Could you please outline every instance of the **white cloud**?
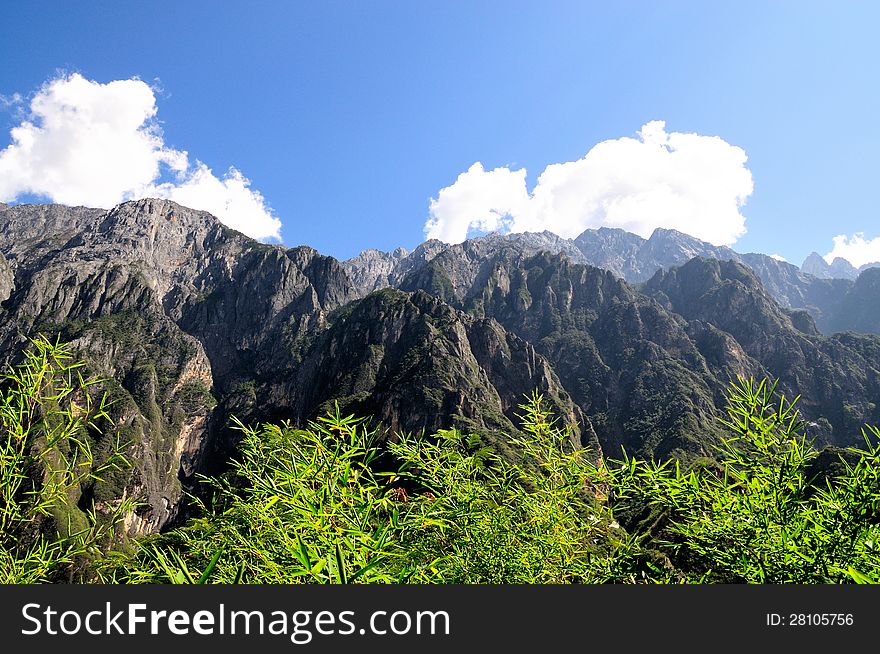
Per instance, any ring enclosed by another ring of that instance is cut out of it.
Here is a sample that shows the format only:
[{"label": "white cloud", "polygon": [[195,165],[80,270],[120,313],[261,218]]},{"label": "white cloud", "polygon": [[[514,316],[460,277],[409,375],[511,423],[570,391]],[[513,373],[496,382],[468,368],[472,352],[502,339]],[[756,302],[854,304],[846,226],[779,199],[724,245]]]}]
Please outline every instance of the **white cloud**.
[{"label": "white cloud", "polygon": [[22,96],[18,93],[14,93],[10,96],[6,96],[0,93],[0,104],[5,108],[15,107],[23,102]]},{"label": "white cloud", "polygon": [[[191,165],[187,152],[167,147],[156,120],[157,110],[154,89],[139,79],[118,80],[103,84],[88,80],[77,73],[48,81],[31,99],[28,112],[20,124],[11,130],[11,143],[0,152],[0,201],[9,202],[29,193],[61,204],[94,206],[108,208],[127,200],[148,197],[169,198],[196,209],[210,211],[226,224],[255,238],[280,240],[280,224],[260,193],[249,188],[250,182],[233,167],[221,180],[199,161]],[[161,181],[163,177],[171,175],[175,181]]]},{"label": "white cloud", "polygon": [[859,232],[851,236],[839,235],[833,238],[834,245],[832,250],[823,257],[830,264],[834,259],[839,257],[847,260],[857,268],[869,263],[880,262],[880,236],[869,240],[865,238],[863,233]]},{"label": "white cloud", "polygon": [[525,186],[526,170],[503,167],[486,172],[478,162],[458,178],[454,184],[441,190],[437,198],[431,200],[425,231],[428,236],[452,242],[464,241],[470,230],[503,229],[515,232],[549,230],[565,237],[575,237],[588,228],[617,227],[648,237],[657,227],[673,228],[718,245],[732,245],[745,231],[745,219],[739,210],[754,188],[745,152],[718,137],[674,132],[666,133],[664,121],[652,121],[643,126],[636,138],[625,137],[598,143],[579,161],[551,164],[544,169],[530,194]]},{"label": "white cloud", "polygon": [[183,182],[175,184],[167,183],[156,186],[149,194],[167,198],[186,206],[201,209],[220,217],[227,226],[257,238],[279,238],[280,221],[267,210],[263,196],[257,191],[250,189],[250,181],[234,168],[230,168],[222,180],[217,178],[207,166],[199,162],[193,171],[187,175]]},{"label": "white cloud", "polygon": [[479,161],[459,176],[454,184],[441,190],[437,198],[430,201],[430,217],[425,226],[425,232],[428,238],[434,238],[447,242],[462,242],[472,229],[485,232],[510,229],[509,216],[521,215],[528,207],[529,199],[525,183],[526,170],[511,171],[507,168],[498,168],[487,172]]},{"label": "white cloud", "polygon": [[771,254],[770,257],[771,258],[778,261],[783,262],[787,262],[786,258],[781,255],[777,254]]}]

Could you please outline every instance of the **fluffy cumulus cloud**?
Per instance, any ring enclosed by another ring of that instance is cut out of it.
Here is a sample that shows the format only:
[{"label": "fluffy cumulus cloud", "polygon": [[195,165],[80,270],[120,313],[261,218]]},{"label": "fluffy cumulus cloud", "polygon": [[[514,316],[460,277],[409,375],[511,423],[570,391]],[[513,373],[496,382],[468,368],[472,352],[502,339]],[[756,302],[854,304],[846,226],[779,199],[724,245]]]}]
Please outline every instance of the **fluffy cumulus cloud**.
[{"label": "fluffy cumulus cloud", "polygon": [[430,217],[425,227],[426,236],[448,242],[459,242],[464,240],[470,231],[480,231],[485,232],[511,229],[510,217],[522,215],[527,211],[530,199],[526,189],[526,169],[512,171],[507,168],[498,168],[487,172],[479,161],[459,176],[454,184],[441,190],[437,198],[430,201]]},{"label": "fluffy cumulus cloud", "polygon": [[519,232],[548,230],[566,237],[575,237],[588,228],[617,227],[647,237],[658,227],[673,228],[718,245],[731,245],[745,232],[745,219],[740,210],[754,188],[745,151],[717,137],[667,131],[663,121],[652,121],[643,126],[635,138],[625,137],[598,143],[581,160],[547,165],[530,193],[526,186],[526,170],[503,167],[487,171],[478,162],[431,200],[425,230],[427,237],[458,243],[474,232],[493,230]]},{"label": "fluffy cumulus cloud", "polygon": [[123,201],[147,197],[169,198],[190,207],[211,212],[227,225],[258,239],[280,239],[280,221],[273,214],[260,193],[250,188],[250,181],[233,168],[220,178],[200,161],[191,162],[187,152],[167,147],[156,120],[157,110],[155,94],[149,85],[138,79],[118,80],[103,84],[88,80],[77,73],[50,80],[33,97],[20,123],[11,130],[11,143],[0,152],[0,201],[11,202],[24,195],[44,197],[62,204],[110,207]]},{"label": "fluffy cumulus cloud", "polygon": [[851,236],[843,235],[834,236],[833,241],[834,245],[832,250],[823,257],[830,264],[834,259],[839,257],[847,260],[852,264],[857,267],[870,263],[880,262],[880,236],[870,239],[866,239],[863,233],[857,233]]}]

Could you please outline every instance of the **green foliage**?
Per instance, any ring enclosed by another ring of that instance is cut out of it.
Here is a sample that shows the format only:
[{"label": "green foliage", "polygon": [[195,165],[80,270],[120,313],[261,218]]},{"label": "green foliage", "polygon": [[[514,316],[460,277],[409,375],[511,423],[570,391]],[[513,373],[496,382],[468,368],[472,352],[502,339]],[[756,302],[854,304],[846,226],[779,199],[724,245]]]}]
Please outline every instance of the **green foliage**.
[{"label": "green foliage", "polygon": [[636,558],[633,539],[628,539],[596,497],[592,481],[599,472],[586,451],[572,448],[570,432],[556,426],[538,395],[524,405],[525,435],[514,443],[522,452],[521,461],[515,465],[487,447],[476,447],[479,438],[450,429],[427,439],[402,436],[384,447],[396,462],[393,471],[382,471],[374,434],[360,420],[334,413],[300,430],[285,426],[264,425],[255,430],[239,425],[244,434],[241,457],[227,478],[208,480],[214,492],[213,505],[206,516],[170,533],[142,541],[137,555],[104,571],[107,581],[191,583],[196,580],[224,583],[390,583],[411,582],[472,583],[633,581]]},{"label": "green foliage", "polygon": [[869,429],[864,450],[848,452],[838,475],[819,481],[813,470],[818,455],[806,440],[792,403],[775,395],[775,386],[743,380],[729,388],[727,416],[716,459],[702,458],[686,469],[674,459],[659,464],[630,458],[604,463],[587,450],[574,447],[569,430],[559,427],[538,394],[522,405],[522,432],[509,443],[518,454],[515,461],[483,443],[476,435],[445,429],[430,437],[396,436],[380,451],[362,422],[336,412],[301,430],[282,425],[244,428],[241,458],[227,478],[207,480],[213,490],[213,504],[204,517],[167,534],[142,540],[137,556],[119,560],[105,578],[114,581],[181,583],[229,582],[270,583],[310,582],[345,583],[608,583],[734,582],[779,583],[872,582],[878,578],[880,431]]},{"label": "green foliage", "polygon": [[379,451],[374,447],[375,433],[366,429],[362,421],[340,416],[338,412],[310,424],[307,430],[294,429],[288,425],[265,425],[255,429],[243,426],[242,455],[229,476],[208,481],[214,492],[214,505],[208,516],[165,536],[146,540],[134,561],[125,561],[104,575],[111,581],[185,583],[197,578],[222,583],[243,580],[250,583],[397,582],[393,560],[400,555],[400,545],[393,535],[414,527],[396,508],[389,488],[370,467]]},{"label": "green foliage", "polygon": [[635,581],[638,558],[634,542],[621,531],[608,510],[596,498],[602,491],[594,484],[600,472],[587,450],[572,448],[570,430],[558,427],[539,395],[535,394],[522,406],[523,436],[512,440],[521,453],[521,460],[515,465],[491,449],[478,446],[479,439],[453,430],[440,432],[434,440],[405,437],[388,447],[404,463],[401,474],[422,492],[412,498],[410,510],[424,515],[425,529],[402,534],[410,568],[424,572],[426,565],[438,581],[449,583],[546,583]]},{"label": "green foliage", "polygon": [[683,470],[675,461],[656,463],[626,458],[609,469],[609,482],[620,506],[636,503],[660,510],[660,516],[644,534],[656,547],[669,556],[683,578],[689,581],[711,581],[744,583],[833,583],[874,579],[880,569],[880,434],[874,427],[865,432],[866,449],[854,451],[858,463],[852,464],[842,457],[845,473],[821,484],[808,473],[818,454],[807,441],[792,401],[775,395],[775,386],[743,379],[729,387],[727,417],[722,422],[729,432],[718,448],[718,462]]},{"label": "green foliage", "polygon": [[196,413],[214,408],[218,402],[211,392],[211,391],[203,381],[199,380],[191,380],[182,385],[175,395],[175,399],[180,403],[182,409],[188,413]]},{"label": "green foliage", "polygon": [[[111,546],[114,527],[133,503],[102,498],[104,517],[93,507],[81,512],[83,492],[128,466],[118,440],[95,457],[90,446],[108,416],[94,380],[85,380],[67,347],[41,338],[26,352],[24,364],[6,374],[0,402],[0,582],[83,581],[192,584],[211,583],[876,583],[880,576],[880,429],[865,428],[865,448],[842,451],[837,464],[811,447],[793,402],[776,393],[776,385],[742,379],[730,386],[715,457],[701,457],[686,466],[676,459],[657,462],[628,457],[604,462],[597,453],[578,447],[569,428],[560,426],[542,396],[534,393],[521,407],[521,431],[507,437],[504,450],[487,445],[486,437],[450,429],[429,436],[395,435],[384,441],[363,421],[335,410],[300,430],[287,424],[250,427],[237,423],[243,435],[238,456],[224,476],[203,479],[207,491],[197,503],[202,516],[166,533],[137,539],[127,549]],[[207,390],[195,385],[180,390],[200,406]]]},{"label": "green foliage", "polygon": [[0,395],[0,583],[32,583],[77,577],[78,567],[87,556],[96,556],[112,536],[114,526],[132,506],[131,500],[120,501],[99,518],[94,506],[82,512],[76,505],[83,485],[101,481],[103,475],[128,465],[118,440],[100,463],[93,456],[87,430],[99,432],[101,423],[108,419],[103,395],[96,400],[91,391],[98,380],[82,378],[81,363],[73,362],[70,349],[39,336],[26,351],[24,364],[3,374],[4,387]]}]

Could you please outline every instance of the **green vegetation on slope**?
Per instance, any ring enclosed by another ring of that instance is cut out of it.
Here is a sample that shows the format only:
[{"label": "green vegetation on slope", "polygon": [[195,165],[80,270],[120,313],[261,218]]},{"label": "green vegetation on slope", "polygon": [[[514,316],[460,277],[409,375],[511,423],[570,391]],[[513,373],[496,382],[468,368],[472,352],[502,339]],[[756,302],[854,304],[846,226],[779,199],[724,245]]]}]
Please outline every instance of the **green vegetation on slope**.
[{"label": "green vegetation on slope", "polygon": [[644,540],[666,554],[684,580],[742,583],[827,583],[878,579],[880,564],[880,429],[870,428],[864,433],[866,446],[863,450],[849,448],[840,459],[843,473],[830,477],[815,465],[820,455],[806,440],[793,403],[775,394],[775,386],[743,379],[728,390],[727,417],[722,422],[728,433],[719,446],[717,459],[684,470],[674,461],[659,463],[626,459],[608,468],[620,515],[627,504],[642,508],[637,530]]},{"label": "green vegetation on slope", "polygon": [[99,380],[82,378],[82,364],[73,362],[71,352],[64,346],[38,337],[25,353],[25,363],[3,375],[3,389],[0,395],[0,583],[34,583],[50,581],[76,581],[93,574],[85,568],[89,558],[100,558],[110,542],[115,524],[132,508],[132,501],[118,498],[113,507],[103,506],[100,517],[96,505],[82,508],[77,505],[84,486],[102,480],[103,476],[128,464],[117,440],[97,462],[93,455],[89,430],[97,431],[101,422],[108,420],[103,394],[95,400],[93,388]]},{"label": "green vegetation on slope", "polygon": [[68,490],[124,462],[118,451],[99,467],[93,462],[83,430],[98,428],[104,405],[90,401],[87,387],[64,347],[38,339],[23,366],[8,374],[2,397],[0,572],[6,582],[88,580],[122,583],[691,583],[708,582],[791,583],[866,582],[880,575],[880,430],[867,429],[864,449],[843,451],[836,466],[819,465],[822,458],[806,439],[794,407],[770,385],[743,379],[730,387],[718,454],[685,467],[677,461],[605,460],[572,445],[571,434],[553,419],[541,396],[533,395],[522,406],[522,433],[511,440],[515,461],[454,428],[419,438],[403,434],[382,443],[363,420],[333,412],[300,430],[287,425],[238,426],[243,434],[239,455],[225,475],[209,478],[200,517],[164,534],[136,539],[123,548],[110,548],[112,527],[132,505],[123,502],[108,519],[98,520],[94,508],[74,519]]}]

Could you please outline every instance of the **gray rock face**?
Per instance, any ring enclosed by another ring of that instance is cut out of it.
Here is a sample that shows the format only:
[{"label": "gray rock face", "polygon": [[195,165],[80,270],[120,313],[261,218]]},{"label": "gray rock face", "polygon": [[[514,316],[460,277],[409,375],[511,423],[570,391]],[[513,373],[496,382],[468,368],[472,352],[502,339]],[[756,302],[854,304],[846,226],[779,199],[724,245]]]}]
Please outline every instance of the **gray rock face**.
[{"label": "gray rock face", "polygon": [[373,249],[365,250],[355,257],[346,261],[342,265],[351,280],[362,294],[366,294],[379,289],[391,286],[390,280],[393,275],[400,267],[401,261],[407,258],[410,253],[404,248],[398,248],[392,252],[388,253]]},{"label": "gray rock face", "polygon": [[802,263],[801,270],[806,273],[822,279],[828,279],[832,277],[830,265],[826,262],[822,256],[813,251]]},{"label": "gray rock face", "polygon": [[828,264],[822,256],[813,251],[805,260],[801,267],[802,271],[822,279],[841,279],[854,280],[858,277],[860,273],[870,268],[880,267],[880,262],[874,262],[865,264],[857,268],[851,264],[848,260],[838,257],[834,258],[831,264]]},{"label": "gray rock face", "polygon": [[7,208],[0,216],[0,246],[12,275],[12,287],[0,316],[0,343],[6,360],[22,349],[25,337],[38,333],[60,334],[88,359],[92,372],[110,379],[105,390],[113,397],[116,422],[124,439],[131,442],[130,450],[135,466],[125,479],[114,480],[115,490],[133,493],[146,503],[127,523],[133,533],[153,532],[173,517],[181,492],[178,474],[187,475],[200,460],[200,448],[208,427],[212,383],[210,362],[199,341],[181,330],[165,313],[161,303],[173,285],[172,277],[188,274],[178,269],[198,265],[184,244],[205,236],[214,226],[205,218],[180,208],[182,226],[173,219],[175,207],[169,204],[145,202],[119,206],[112,211],[42,205],[25,205]]},{"label": "gray rock face", "polygon": [[225,418],[217,402],[239,378],[253,376],[253,369],[268,363],[285,345],[322,324],[325,314],[358,296],[337,262],[306,247],[293,250],[263,245],[221,225],[213,216],[161,200],[144,200],[120,205],[109,211],[44,205],[9,206],[0,216],[0,292],[7,294],[0,316],[0,351],[7,359],[23,347],[25,337],[42,331],[69,340],[86,359],[92,372],[110,379],[108,391],[116,398],[117,423],[131,446],[134,470],[116,486],[146,502],[141,512],[128,521],[132,532],[153,532],[173,518],[180,501],[182,484],[210,458]]},{"label": "gray rock face", "polygon": [[[806,312],[821,333],[849,329],[880,334],[880,325],[870,321],[848,322],[847,313],[840,309],[842,298],[851,288],[860,271],[880,264],[868,264],[857,270],[842,258],[829,265],[816,253],[811,254],[801,268],[760,253],[741,254],[725,246],[715,246],[675,230],[657,228],[648,240],[622,229],[604,228],[589,229],[573,240],[565,239],[548,232],[504,235],[493,234],[457,245],[447,245],[434,241],[424,245],[430,256],[402,257],[373,250],[365,252],[343,264],[353,280],[367,279],[368,283],[358,285],[362,293],[385,287],[399,287],[410,272],[421,270],[424,276],[434,275],[428,265],[438,254],[449,252],[454,259],[461,253],[471,262],[468,269],[452,270],[451,282],[454,287],[456,277],[474,268],[486,252],[503,247],[531,254],[543,251],[566,254],[574,263],[584,263],[608,270],[634,285],[645,282],[659,270],[682,265],[694,257],[737,261],[750,267],[758,276],[767,291],[783,308]],[[418,285],[431,285],[425,278]],[[805,329],[812,329],[807,323],[803,323]]]},{"label": "gray rock face", "polygon": [[403,248],[399,248],[390,253],[383,252],[373,249],[365,250],[355,257],[340,264],[362,296],[376,290],[397,286],[402,278],[412,270],[421,267],[446,248],[446,244],[436,240],[429,240],[419,246],[411,253]]},{"label": "gray rock face", "polygon": [[854,280],[858,276],[859,272],[850,262],[845,259],[839,257],[835,257],[829,267],[830,278],[841,278]]},{"label": "gray rock face", "polygon": [[114,417],[135,467],[97,489],[82,489],[83,496],[107,503],[125,493],[144,502],[140,511],[126,520],[131,533],[154,532],[176,518],[183,491],[196,473],[223,463],[235,444],[236,433],[226,427],[232,414],[246,421],[286,419],[302,425],[336,402],[385,422],[387,427],[410,430],[451,426],[454,420],[489,432],[509,428],[523,393],[540,387],[572,425],[584,422],[545,359],[496,323],[472,319],[426,295],[371,296],[354,305],[372,287],[390,283],[433,258],[441,244],[427,242],[412,253],[368,254],[361,257],[363,274],[353,283],[340,263],[305,246],[291,249],[261,244],[221,225],[213,216],[166,201],[149,199],[121,204],[109,211],[48,205],[20,205],[0,211],[0,358],[13,363],[29,337],[41,332],[71,342],[92,372],[108,379],[105,389],[115,401]]},{"label": "gray rock face", "polygon": [[674,230],[657,228],[647,240],[619,229],[601,228],[597,230],[588,230],[575,239],[575,243],[585,256],[587,263],[610,270],[631,283],[645,282],[659,269],[680,265],[697,256],[720,259],[737,259],[738,255],[727,247],[718,247]]},{"label": "gray rock face", "polygon": [[575,245],[584,257],[584,262],[613,272],[620,277],[632,282],[644,277],[646,279],[645,273],[642,269],[644,264],[640,259],[640,252],[645,243],[645,239],[637,235],[622,230],[603,227],[595,230],[589,229],[573,240]]},{"label": "gray rock face", "polygon": [[14,272],[5,257],[0,253],[0,305],[8,299],[14,288]]},{"label": "gray rock face", "polygon": [[477,266],[485,253],[503,247],[520,252],[534,254],[541,251],[564,253],[577,262],[584,260],[579,249],[569,240],[546,231],[541,233],[530,233],[502,235],[497,233],[471,239],[460,244],[450,245],[437,240],[431,240],[422,244],[411,253],[402,248],[389,253],[371,249],[363,251],[358,256],[343,262],[343,268],[363,295],[382,288],[397,288],[411,272],[423,269],[437,256],[448,251],[456,258],[462,252],[471,267]]}]

